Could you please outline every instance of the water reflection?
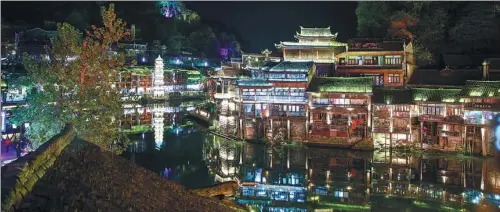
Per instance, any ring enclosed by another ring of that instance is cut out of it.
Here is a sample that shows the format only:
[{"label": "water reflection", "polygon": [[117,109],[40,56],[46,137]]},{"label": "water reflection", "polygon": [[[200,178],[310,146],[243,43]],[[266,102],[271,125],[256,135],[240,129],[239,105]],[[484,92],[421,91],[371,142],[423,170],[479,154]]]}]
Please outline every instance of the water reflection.
[{"label": "water reflection", "polygon": [[166,167],[173,168],[173,177],[169,178],[190,188],[212,185],[218,182],[237,180],[241,185],[235,201],[252,206],[259,211],[331,211],[330,209],[345,211],[394,210],[399,211],[403,210],[412,211],[430,210],[443,211],[450,210],[455,211],[462,207],[472,211],[479,204],[499,208],[500,200],[500,172],[492,159],[485,160],[447,155],[417,154],[380,151],[369,152],[314,148],[299,146],[271,146],[227,140],[220,137],[208,134],[191,124],[186,117],[186,109],[171,113],[154,107],[136,119],[143,120],[150,115],[153,132],[137,133],[131,136],[135,142],[127,156],[136,163],[158,173]]}]

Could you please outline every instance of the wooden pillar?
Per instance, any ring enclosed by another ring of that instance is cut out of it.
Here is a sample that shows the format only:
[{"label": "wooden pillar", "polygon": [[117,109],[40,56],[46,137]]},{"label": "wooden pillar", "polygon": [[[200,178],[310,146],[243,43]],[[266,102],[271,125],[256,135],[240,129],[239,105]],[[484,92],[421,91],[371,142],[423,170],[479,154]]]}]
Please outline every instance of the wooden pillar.
[{"label": "wooden pillar", "polygon": [[283,48],[283,57],[286,61],[286,50],[287,49]]},{"label": "wooden pillar", "polygon": [[420,146],[421,150],[423,147],[423,138],[424,140],[423,132],[424,134],[423,129],[423,121],[420,121],[420,127],[419,140],[421,145]]},{"label": "wooden pillar", "polygon": [[319,59],[319,50],[317,48],[316,53],[316,59]]},{"label": "wooden pillar", "polygon": [[290,121],[287,117],[287,135],[288,137],[287,139],[289,142],[290,138]]},{"label": "wooden pillar", "polygon": [[302,53],[300,48],[299,51],[299,59],[302,59]]},{"label": "wooden pillar", "polygon": [[351,124],[352,119],[351,118],[351,112],[349,112],[348,115],[348,125],[347,132],[348,138],[350,138],[350,134]]},{"label": "wooden pillar", "polygon": [[481,138],[482,154],[483,156],[487,156],[488,150],[488,144],[487,146],[488,142],[488,131],[486,127],[481,127]]}]

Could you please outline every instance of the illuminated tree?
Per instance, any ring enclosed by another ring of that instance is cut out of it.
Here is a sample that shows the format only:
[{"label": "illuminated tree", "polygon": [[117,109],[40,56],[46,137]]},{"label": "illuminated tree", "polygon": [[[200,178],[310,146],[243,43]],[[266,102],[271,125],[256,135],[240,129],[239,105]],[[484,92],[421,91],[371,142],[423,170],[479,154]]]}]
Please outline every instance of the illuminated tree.
[{"label": "illuminated tree", "polygon": [[[86,32],[86,36],[83,40],[77,29],[68,24],[58,24],[57,37],[52,41],[51,46],[46,48],[48,57],[39,62],[25,55],[23,63],[33,80],[33,83],[40,84],[43,89],[33,92],[29,106],[14,112],[14,119],[30,121],[35,126],[45,127],[47,129],[32,129],[33,137],[46,138],[47,134],[42,134],[48,130],[59,131],[63,123],[72,122],[79,137],[94,143],[107,150],[117,153],[121,153],[127,145],[128,139],[117,129],[122,117],[122,108],[119,90],[112,84],[117,80],[118,74],[125,64],[125,58],[123,54],[113,55],[107,53],[112,44],[128,37],[130,33],[126,29],[126,23],[116,17],[112,3],[107,10],[104,6],[101,10],[102,20],[102,27],[91,26],[92,30]],[[55,124],[47,124],[52,119]]]}]

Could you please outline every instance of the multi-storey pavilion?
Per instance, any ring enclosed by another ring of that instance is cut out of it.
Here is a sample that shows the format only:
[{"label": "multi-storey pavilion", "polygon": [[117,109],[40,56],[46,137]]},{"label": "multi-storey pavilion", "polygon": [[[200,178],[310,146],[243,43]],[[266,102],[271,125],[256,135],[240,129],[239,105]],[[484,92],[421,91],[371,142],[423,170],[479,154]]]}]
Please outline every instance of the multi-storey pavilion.
[{"label": "multi-storey pavilion", "polygon": [[331,27],[323,28],[308,28],[300,27],[301,31],[295,35],[297,42],[281,42],[275,45],[277,49],[281,49],[283,53],[283,57],[285,61],[313,61],[317,67],[317,76],[332,76],[336,59],[335,55],[345,51],[347,44],[336,41],[337,35],[339,33],[332,34],[330,28]]},{"label": "multi-storey pavilion", "polygon": [[257,138],[265,135],[259,134],[254,136],[254,130],[265,132],[266,138],[289,140],[305,140],[306,136],[306,112],[307,100],[306,89],[310,81],[310,77],[314,75],[315,71],[315,65],[311,62],[294,62],[286,61],[280,63],[275,66],[265,68],[259,72],[253,72],[260,77],[258,78],[242,80],[238,81],[238,85],[240,94],[240,116],[245,124],[241,125],[243,130],[242,134],[244,138],[251,139]]}]

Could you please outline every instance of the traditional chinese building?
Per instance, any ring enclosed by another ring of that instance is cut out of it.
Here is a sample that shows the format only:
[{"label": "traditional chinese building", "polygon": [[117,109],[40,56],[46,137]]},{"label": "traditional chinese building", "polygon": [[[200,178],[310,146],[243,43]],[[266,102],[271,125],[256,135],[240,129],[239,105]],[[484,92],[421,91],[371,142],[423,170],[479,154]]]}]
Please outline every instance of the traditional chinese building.
[{"label": "traditional chinese building", "polygon": [[411,90],[407,89],[379,88],[375,88],[373,92],[372,102],[373,118],[373,125],[371,130],[373,134],[373,142],[375,146],[382,149],[396,146],[399,144],[409,144],[412,142],[411,137],[411,116],[413,108],[411,94]]},{"label": "traditional chinese building", "polygon": [[277,49],[281,49],[283,53],[283,57],[285,61],[312,61],[315,63],[317,71],[317,76],[333,76],[334,64],[337,62],[336,55],[346,51],[347,44],[336,41],[337,35],[339,33],[332,34],[330,28],[331,27],[323,28],[308,28],[300,27],[301,31],[296,33],[295,38],[298,40],[294,42],[281,42],[275,45]]},{"label": "traditional chinese building", "polygon": [[464,111],[464,131],[465,135],[463,137],[466,146],[471,148],[472,152],[481,152],[484,156],[490,152],[492,153],[495,147],[493,141],[495,140],[494,131],[494,124],[498,118],[500,113],[500,81],[475,81],[469,80],[461,91],[460,96],[464,101],[463,107]]},{"label": "traditional chinese building", "polygon": [[374,78],[374,86],[399,87],[403,86],[406,67],[405,50],[405,44],[401,41],[392,41],[369,39],[353,39],[348,42],[348,50],[335,56],[338,60],[335,72],[335,76],[348,76],[352,77],[357,76],[370,76]]},{"label": "traditional chinese building", "polygon": [[370,136],[368,133],[371,126],[371,111],[372,77],[324,77],[320,78],[313,78],[308,89],[309,97],[308,113],[310,128],[308,142],[330,143],[338,145],[348,145],[354,142],[359,141]]},{"label": "traditional chinese building", "polygon": [[165,97],[171,99],[199,97],[205,97],[203,92],[205,88],[204,81],[205,77],[201,71],[194,67],[189,67],[183,68],[170,65],[166,65],[159,63],[162,61],[156,61],[155,66],[131,66],[124,69],[120,74],[120,78],[116,83],[125,97],[141,97],[145,95],[154,95],[153,88],[156,82],[156,94],[165,93]]},{"label": "traditional chinese building", "polygon": [[257,139],[265,137],[272,140],[278,140],[287,141],[294,140],[301,141],[306,139],[306,110],[307,100],[306,89],[309,85],[310,79],[315,73],[315,65],[311,62],[295,62],[285,61],[271,67],[266,67],[257,72],[252,72],[260,77],[258,78],[246,79],[237,81],[240,95],[240,110],[242,137],[248,139]]},{"label": "traditional chinese building", "polygon": [[262,54],[250,53],[242,53],[242,58],[241,62],[242,67],[246,69],[259,68],[263,66],[266,62],[280,62],[282,59],[282,54],[279,52],[274,52],[270,51],[266,48],[265,50],[260,53]]},{"label": "traditional chinese building", "polygon": [[225,65],[213,72],[210,76],[209,86],[211,89],[211,99],[215,105],[217,115],[214,121],[215,121],[213,125],[222,133],[232,136],[237,137],[238,133],[239,108],[234,100],[237,98],[237,87],[236,85],[237,81],[241,76],[242,70],[240,70],[238,64],[232,64],[232,66],[227,66]]},{"label": "traditional chinese building", "polygon": [[415,106],[416,112],[414,116],[417,118],[419,126],[419,131],[412,134],[421,143],[420,148],[427,148],[440,149],[446,151],[455,151],[462,145],[463,125],[463,108],[459,96],[461,89],[427,88],[412,88],[412,96]]}]

